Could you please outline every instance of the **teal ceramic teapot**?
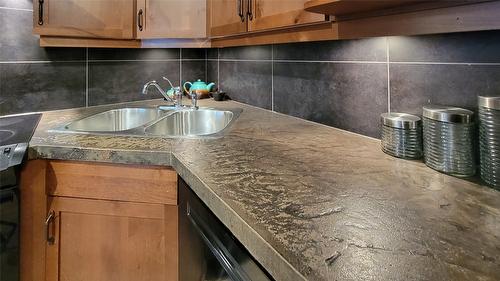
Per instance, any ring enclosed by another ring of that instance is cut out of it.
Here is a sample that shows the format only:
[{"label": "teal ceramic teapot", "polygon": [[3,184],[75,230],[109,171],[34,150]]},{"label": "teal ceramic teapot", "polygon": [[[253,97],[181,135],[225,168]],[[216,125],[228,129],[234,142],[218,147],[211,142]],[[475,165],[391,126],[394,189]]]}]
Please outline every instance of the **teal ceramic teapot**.
[{"label": "teal ceramic teapot", "polygon": [[[197,81],[192,83],[188,81],[183,84],[183,87],[186,93],[189,93],[194,92],[199,95],[204,95],[209,93],[214,85],[216,84],[214,83],[209,83],[208,85],[204,82],[199,79]],[[186,87],[186,85],[190,85],[189,90]]]}]

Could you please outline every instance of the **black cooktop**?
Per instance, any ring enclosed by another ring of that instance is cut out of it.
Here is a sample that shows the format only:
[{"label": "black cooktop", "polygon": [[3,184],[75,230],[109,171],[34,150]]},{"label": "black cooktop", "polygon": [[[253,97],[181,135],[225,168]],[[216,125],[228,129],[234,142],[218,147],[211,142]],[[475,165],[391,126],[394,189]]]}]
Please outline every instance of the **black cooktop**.
[{"label": "black cooktop", "polygon": [[22,143],[28,143],[30,140],[37,126],[42,114],[36,114],[21,115],[5,117],[0,117],[0,146]]}]

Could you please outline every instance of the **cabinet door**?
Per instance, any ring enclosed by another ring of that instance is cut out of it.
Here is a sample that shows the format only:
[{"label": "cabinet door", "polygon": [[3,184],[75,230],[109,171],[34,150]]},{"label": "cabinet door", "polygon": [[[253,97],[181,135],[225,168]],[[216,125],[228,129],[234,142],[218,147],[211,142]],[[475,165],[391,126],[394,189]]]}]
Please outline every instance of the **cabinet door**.
[{"label": "cabinet door", "polygon": [[135,35],[135,0],[108,0],[104,1],[88,0],[45,0],[43,1],[33,0],[33,22],[35,34],[46,35],[72,37],[99,38],[126,39],[133,39]]},{"label": "cabinet door", "polygon": [[92,280],[97,281],[178,280],[177,259],[177,207],[157,204],[136,203],[56,197],[49,197],[49,215],[54,214],[47,222],[46,273],[47,280],[76,281]]},{"label": "cabinet door", "polygon": [[325,21],[325,16],[321,14],[311,13],[304,10],[304,4],[308,0],[284,0],[280,1],[270,0],[248,0],[248,30],[253,31],[285,27],[302,24]]},{"label": "cabinet door", "polygon": [[210,36],[221,36],[242,33],[247,31],[247,23],[246,18],[247,0],[210,0]]},{"label": "cabinet door", "polygon": [[137,37],[142,39],[153,38],[203,38],[207,37],[207,17],[206,0],[137,0]]}]

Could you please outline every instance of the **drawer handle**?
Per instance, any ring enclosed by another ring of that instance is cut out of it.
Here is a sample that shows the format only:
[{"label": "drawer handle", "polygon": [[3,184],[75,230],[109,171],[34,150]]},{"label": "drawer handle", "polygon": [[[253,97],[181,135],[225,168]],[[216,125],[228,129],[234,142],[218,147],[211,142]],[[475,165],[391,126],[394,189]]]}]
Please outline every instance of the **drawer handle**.
[{"label": "drawer handle", "polygon": [[43,17],[43,8],[44,0],[39,0],[38,3],[39,3],[38,16],[38,25],[42,25],[44,24]]},{"label": "drawer handle", "polygon": [[55,237],[50,235],[50,229],[51,223],[54,219],[55,217],[55,213],[52,209],[49,214],[45,221],[46,231],[46,239],[48,243],[52,245],[55,241]]},{"label": "drawer handle", "polygon": [[144,30],[143,29],[143,11],[141,8],[138,13],[138,17],[137,19],[139,30],[140,31]]}]

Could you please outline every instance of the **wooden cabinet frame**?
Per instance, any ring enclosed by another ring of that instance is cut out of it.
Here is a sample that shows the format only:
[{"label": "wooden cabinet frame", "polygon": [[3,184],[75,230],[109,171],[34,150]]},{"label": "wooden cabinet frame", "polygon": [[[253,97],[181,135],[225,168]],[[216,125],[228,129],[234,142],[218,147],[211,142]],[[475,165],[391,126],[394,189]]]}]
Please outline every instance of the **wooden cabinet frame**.
[{"label": "wooden cabinet frame", "polygon": [[[61,262],[61,255],[73,251],[79,251],[84,258],[93,255],[91,241],[85,240],[89,235],[102,233],[103,227],[117,235],[117,242],[113,240],[114,250],[135,251],[136,255],[146,257],[136,260],[131,257],[100,257],[108,261],[133,266],[133,271],[148,280],[146,273],[140,273],[141,267],[149,268],[150,279],[154,280],[160,275],[162,280],[178,280],[178,222],[177,175],[174,170],[163,167],[151,167],[67,161],[35,160],[27,162],[21,173],[20,185],[21,203],[21,235],[20,239],[21,251],[21,281],[59,280],[60,275],[77,264],[79,260],[66,259]],[[128,242],[151,234],[153,238],[137,241],[157,241],[157,244],[135,248]],[[117,273],[104,267],[99,269],[102,277]],[[111,240],[97,235],[94,241],[99,245]],[[66,236],[66,242],[60,243],[60,235]],[[53,215],[46,226],[47,216],[53,212]],[[75,244],[71,244],[71,239],[76,239]],[[79,224],[85,227],[81,232]],[[152,260],[147,258],[157,257]]]},{"label": "wooden cabinet frame", "polygon": [[[130,39],[130,31],[124,31],[121,35],[117,30],[95,31],[96,37],[105,34],[117,39],[101,38],[83,38],[89,33],[75,29],[55,28],[42,31],[37,26],[38,6],[34,0],[34,31],[41,34],[40,45],[44,47],[96,47],[119,48],[204,48],[287,43],[313,41],[353,39],[366,37],[412,35],[488,30],[500,30],[500,1],[484,1],[480,0],[464,1],[424,2],[417,0],[406,0],[410,5],[396,5],[390,4],[390,8],[385,9],[385,5],[391,1],[378,1],[383,4],[372,4],[377,1],[363,1],[359,3],[371,3],[364,9],[358,9],[354,4],[357,0],[311,0],[305,3],[305,10],[297,9],[280,13],[270,12],[260,18],[254,10],[254,19],[248,23],[247,17],[242,22],[230,17],[224,24],[224,16],[218,18],[216,23],[213,15],[214,9],[222,10],[219,6],[213,8],[213,1],[228,3],[242,2],[245,16],[247,16],[248,0],[206,0],[207,19],[205,27],[192,33],[187,29],[179,29],[179,36],[169,32],[162,34],[161,30],[144,31],[140,34],[133,35],[142,39]],[[340,15],[330,16],[328,21],[322,14],[305,13],[306,10],[322,13],[340,12]],[[161,1],[159,0],[125,0],[137,2],[147,8],[146,1]],[[136,28],[136,11],[134,11],[133,22],[134,33]],[[201,22],[197,19],[189,26],[196,26]],[[208,38],[193,38],[209,33]],[[234,16],[235,11],[227,9],[230,14]],[[176,38],[188,35],[192,38]],[[251,0],[256,1],[273,1],[271,0]],[[153,40],[146,38],[159,38]]]}]

